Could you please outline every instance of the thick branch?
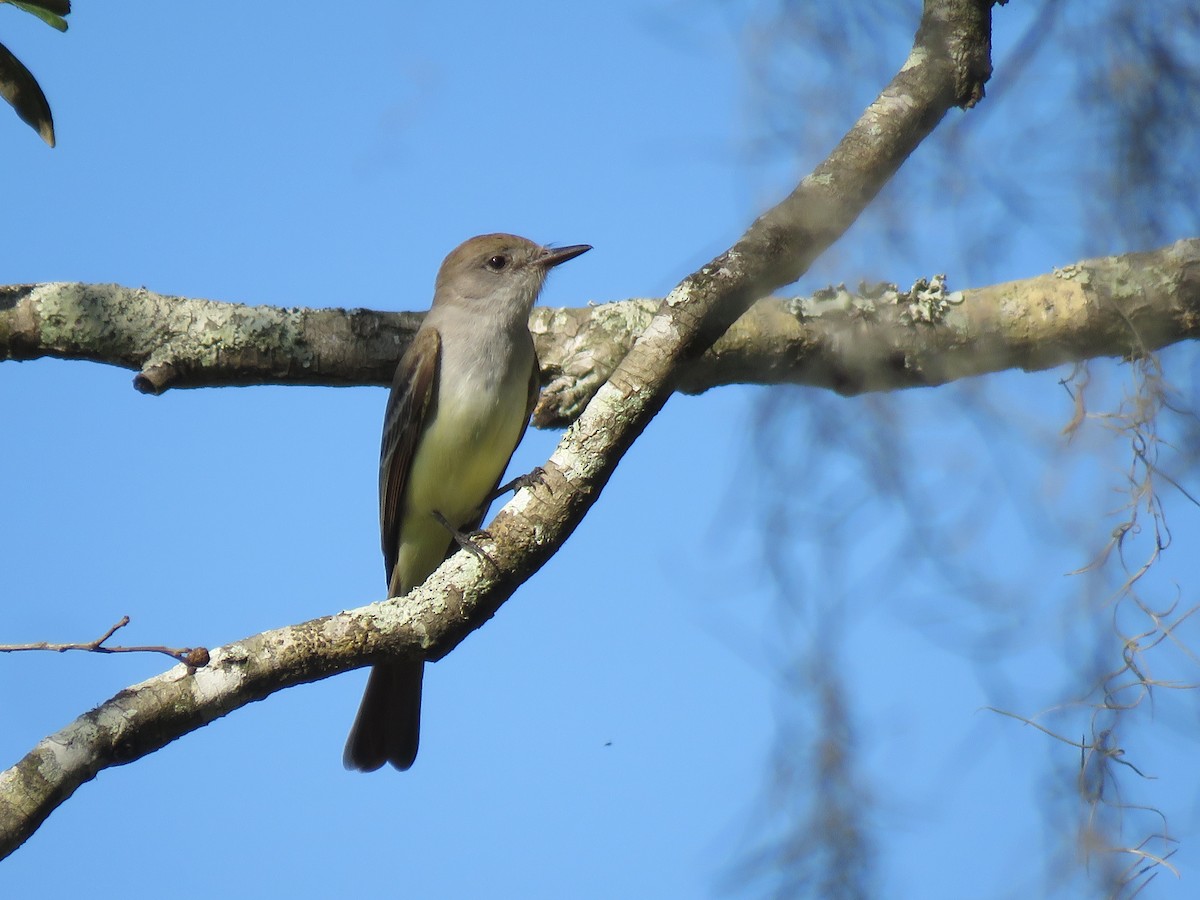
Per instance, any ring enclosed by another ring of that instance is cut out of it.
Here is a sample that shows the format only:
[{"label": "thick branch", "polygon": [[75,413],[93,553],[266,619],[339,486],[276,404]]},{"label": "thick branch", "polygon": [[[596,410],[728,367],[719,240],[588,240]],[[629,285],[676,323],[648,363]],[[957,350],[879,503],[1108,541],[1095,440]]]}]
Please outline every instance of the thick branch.
[{"label": "thick branch", "polygon": [[[771,298],[758,301],[705,353],[680,368],[677,389],[690,394],[733,383],[802,384],[853,393],[932,385],[1011,368],[1034,370],[1100,356],[1125,356],[1200,336],[1200,239],[1189,239],[1155,251],[1083,261],[1030,279],[956,292],[952,303],[924,297],[932,312],[926,316],[910,315],[911,292],[870,290],[867,296],[834,289],[810,298]],[[150,364],[135,383],[167,388],[280,383],[337,385],[388,384],[397,359],[421,318],[419,314],[336,309],[283,309],[159,295],[114,285],[52,283],[0,288],[0,352],[14,360],[49,356],[93,360],[137,369],[153,358],[170,361],[171,381],[160,380],[165,369]],[[530,324],[536,338],[545,388],[534,420],[541,427],[562,427],[574,420],[649,324],[662,301],[642,298],[579,308],[535,308]]]},{"label": "thick branch", "polygon": [[[1191,239],[1154,251],[1085,261],[1028,279],[965,291],[872,289],[856,294],[837,288],[809,298],[761,300],[755,304],[706,352],[679,371],[677,388],[691,394],[730,383],[797,384],[829,388],[848,394],[942,384],[962,378],[1014,368],[1038,370],[1095,357],[1137,355],[1200,336],[1200,239]],[[574,419],[650,321],[659,300],[633,300],[582,309],[536,309],[531,324],[537,336],[546,384],[536,415],[539,425],[564,425]]]},{"label": "thick branch", "polygon": [[0,359],[26,360],[43,357],[92,360],[137,370],[134,387],[146,393],[160,393],[171,387],[239,386],[272,383],[332,385],[389,384],[398,358],[421,320],[420,313],[380,313],[359,309],[285,309],[178,297],[111,284],[50,283],[0,287]]},{"label": "thick branch", "polygon": [[[182,665],[127,689],[37,744],[19,763],[0,774],[0,859],[19,847],[58,805],[105,768],[132,762],[231,711],[288,686],[305,683],[360,666],[374,655],[422,653],[414,622],[415,602],[425,599],[419,610],[426,616],[435,605],[438,615],[456,615],[448,601],[453,591],[429,598],[447,579],[441,577],[412,597],[414,603],[403,607],[396,601],[267,632],[210,652],[207,666],[195,669]],[[466,566],[476,562],[467,554],[458,554]],[[449,569],[465,581],[458,569]]]},{"label": "thick branch", "polygon": [[131,761],[239,706],[289,685],[319,678],[392,652],[438,659],[491,616],[504,600],[556,551],[581,521],[627,449],[672,394],[684,361],[698,358],[755,299],[793,279],[844,230],[952,104],[971,105],[981,94],[988,69],[990,4],[981,0],[928,0],[913,50],[901,71],[824,163],[778,206],[762,216],[736,245],[674,289],[631,349],[562,438],[539,482],[520,491],[489,527],[494,540],[485,548],[494,565],[483,566],[470,554],[458,553],[407,598],[263,635],[214,652],[210,665],[192,674],[182,667],[123,692],[37,747],[15,767],[0,775],[0,849],[11,853],[64,798],[106,766]]}]

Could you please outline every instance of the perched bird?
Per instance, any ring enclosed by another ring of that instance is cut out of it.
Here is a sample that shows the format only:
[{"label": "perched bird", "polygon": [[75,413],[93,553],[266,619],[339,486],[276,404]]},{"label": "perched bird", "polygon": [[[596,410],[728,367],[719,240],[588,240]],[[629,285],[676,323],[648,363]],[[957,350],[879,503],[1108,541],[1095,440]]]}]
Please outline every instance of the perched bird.
[{"label": "perched bird", "polygon": [[[400,597],[422,583],[456,547],[457,534],[478,528],[511,456],[522,437],[538,395],[539,368],[527,320],[550,269],[591,249],[588,244],[552,249],[511,234],[489,234],[469,239],[448,254],[439,271],[431,308],[397,367],[385,413],[380,466],[380,527],[389,597]],[[399,660],[375,664],[344,751],[343,762],[347,769],[374,771],[387,762],[402,771],[412,766],[418,749],[423,661]]]}]

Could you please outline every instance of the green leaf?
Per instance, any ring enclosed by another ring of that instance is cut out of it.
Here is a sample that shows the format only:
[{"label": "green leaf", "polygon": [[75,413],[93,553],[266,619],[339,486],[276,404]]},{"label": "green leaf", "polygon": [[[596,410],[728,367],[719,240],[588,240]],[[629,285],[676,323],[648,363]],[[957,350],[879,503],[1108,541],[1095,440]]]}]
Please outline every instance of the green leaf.
[{"label": "green leaf", "polygon": [[0,43],[0,95],[13,106],[19,117],[36,130],[49,147],[55,147],[55,138],[51,112],[47,99],[32,74],[4,45]]},{"label": "green leaf", "polygon": [[0,0],[35,16],[61,32],[66,32],[68,24],[63,17],[70,12],[70,5],[69,0]]},{"label": "green leaf", "polygon": [[20,2],[39,7],[61,16],[65,16],[69,14],[71,10],[71,4],[70,0],[18,0]]}]

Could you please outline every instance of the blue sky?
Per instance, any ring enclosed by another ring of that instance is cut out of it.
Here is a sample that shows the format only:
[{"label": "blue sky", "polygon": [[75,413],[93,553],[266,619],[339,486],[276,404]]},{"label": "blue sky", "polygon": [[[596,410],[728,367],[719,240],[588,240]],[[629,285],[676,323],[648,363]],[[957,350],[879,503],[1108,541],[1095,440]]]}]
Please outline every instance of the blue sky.
[{"label": "blue sky", "polygon": [[[1069,452],[1046,455],[1029,435],[1051,436],[1071,415],[1059,372],[986,379],[991,405],[972,406],[978,386],[845,401],[786,390],[775,430],[755,425],[771,392],[746,386],[673,399],[625,458],[602,498],[562,551],[485,626],[427,674],[421,756],[410,773],[346,774],[339,756],[366,674],[358,672],[276,694],[84,786],[0,870],[0,893],[21,897],[52,880],[60,894],[110,883],[136,899],[219,880],[255,896],[693,897],[758,889],[727,876],[767,833],[777,739],[798,706],[780,669],[797,647],[823,647],[844,674],[852,701],[883,896],[1025,896],[1075,888],[1045,809],[1076,757],[1033,731],[981,710],[991,703],[1031,714],[1064,698],[1082,671],[1080,620],[1102,629],[1109,613],[1081,614],[1079,583],[1063,577],[1103,543],[1123,449],[1090,432]],[[504,229],[544,242],[592,243],[596,250],[554,272],[542,301],[553,306],[657,295],[726,246],[825,149],[761,158],[747,151],[755,100],[738,11],[718,4],[357,4],[349,15],[323,5],[77,4],[67,36],[1,8],[2,40],[36,73],[53,106],[60,145],[51,152],[13,115],[0,116],[6,221],[0,282],[116,282],[172,294],[263,304],[425,309],[440,258],[468,235]],[[0,364],[7,469],[0,555],[7,573],[2,641],[88,640],[129,614],[122,643],[212,645],[382,598],[375,487],[383,390],[280,387],[136,394],[131,372],[79,362]],[[1050,191],[1035,203],[1036,225],[993,259],[966,265],[971,238],[932,201],[911,210],[904,252],[879,251],[882,213],[869,213],[805,285],[950,272],[955,286],[1028,276],[1076,260],[1083,208]],[[83,711],[166,667],[159,657],[18,654],[0,657],[0,755],[6,765]],[[1195,712],[1168,694],[1130,749],[1160,777],[1132,796],[1167,810],[1186,878],[1160,877],[1148,896],[1184,897],[1195,876]],[[918,510],[878,490],[852,450],[881,404],[896,421]],[[531,431],[512,463],[525,472],[549,456],[556,434]],[[815,469],[804,468],[817,409],[834,425]],[[870,53],[898,67],[910,37],[893,29]],[[1021,10],[998,10],[997,58],[1015,41]],[[924,529],[944,540],[948,573],[916,550]],[[1180,548],[1196,534],[1196,517],[1181,503],[1173,527]],[[822,133],[842,130],[859,109],[820,110]],[[920,165],[904,170],[895,197],[920,195]],[[764,560],[775,554],[796,591],[787,598]],[[1051,175],[1061,147],[1024,148]],[[796,466],[761,467],[766,439]],[[1096,376],[1116,398],[1123,374],[1109,366]],[[1166,354],[1181,378],[1196,369],[1192,356]],[[764,526],[782,508],[789,524],[781,536]],[[983,497],[989,516],[973,518],[966,501]]]}]

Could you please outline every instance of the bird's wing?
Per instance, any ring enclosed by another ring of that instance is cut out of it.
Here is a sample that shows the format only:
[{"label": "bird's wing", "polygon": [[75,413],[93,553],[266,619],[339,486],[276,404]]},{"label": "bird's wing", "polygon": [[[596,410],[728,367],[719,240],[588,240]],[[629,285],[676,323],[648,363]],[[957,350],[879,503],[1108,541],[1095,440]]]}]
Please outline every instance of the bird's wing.
[{"label": "bird's wing", "polygon": [[386,576],[390,580],[398,558],[399,536],[407,479],[419,437],[424,429],[438,379],[441,351],[441,337],[434,328],[421,328],[398,364],[386,409],[380,461],[380,529]]}]

